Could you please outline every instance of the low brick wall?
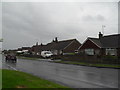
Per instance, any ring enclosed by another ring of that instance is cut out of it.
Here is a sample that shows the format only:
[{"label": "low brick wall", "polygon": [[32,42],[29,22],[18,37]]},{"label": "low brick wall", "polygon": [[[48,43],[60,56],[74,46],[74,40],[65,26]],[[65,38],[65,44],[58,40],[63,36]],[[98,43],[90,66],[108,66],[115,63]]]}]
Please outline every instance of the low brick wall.
[{"label": "low brick wall", "polygon": [[25,54],[27,55],[17,55],[20,56],[26,57],[37,58],[43,58],[39,55],[29,55]]},{"label": "low brick wall", "polygon": [[109,64],[120,64],[120,60],[118,58],[114,58],[108,57],[110,58],[106,57],[95,56],[81,55],[60,55],[58,56],[54,56],[55,59],[58,59],[56,58],[61,59],[65,61],[74,61],[81,62],[92,63],[96,63]]},{"label": "low brick wall", "polygon": [[[120,64],[120,59],[108,56],[102,57],[98,56],[94,56],[82,55],[77,54],[75,55],[55,55],[51,57],[54,59],[60,59],[66,61],[70,61],[81,62],[92,63],[96,63],[109,64]],[[26,57],[39,58],[44,58],[39,55],[19,55],[22,56]]]}]

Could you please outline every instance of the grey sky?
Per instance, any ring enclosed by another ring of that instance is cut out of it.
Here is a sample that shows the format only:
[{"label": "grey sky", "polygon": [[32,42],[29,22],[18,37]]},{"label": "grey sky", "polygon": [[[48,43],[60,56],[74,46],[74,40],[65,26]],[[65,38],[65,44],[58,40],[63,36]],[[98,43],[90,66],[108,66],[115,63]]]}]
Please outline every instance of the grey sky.
[{"label": "grey sky", "polygon": [[85,2],[84,3],[80,2],[34,2],[25,2],[27,3],[23,2],[22,3],[18,2],[14,3],[15,2],[4,2],[2,6],[2,20],[3,18],[2,26],[4,42],[3,45],[3,49],[12,49],[24,46],[31,46],[37,42],[41,43],[41,42],[45,44],[52,41],[54,37],[58,37],[59,40],[63,40],[75,38],[79,40],[82,43],[88,36],[93,37],[97,37],[99,31],[102,31],[101,27],[102,25],[106,25],[105,32],[104,30],[105,35],[118,33],[118,9],[117,2],[90,2],[89,3]]}]

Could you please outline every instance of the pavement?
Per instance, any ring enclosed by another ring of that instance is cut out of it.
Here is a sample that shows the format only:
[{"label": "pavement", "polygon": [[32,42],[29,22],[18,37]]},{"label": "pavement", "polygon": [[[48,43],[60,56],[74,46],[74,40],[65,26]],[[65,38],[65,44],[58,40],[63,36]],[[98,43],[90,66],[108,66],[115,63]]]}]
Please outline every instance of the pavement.
[{"label": "pavement", "polygon": [[118,88],[118,73],[119,69],[102,68],[90,67],[74,65],[70,65],[66,64],[55,63],[49,62],[51,60],[44,60],[46,59],[40,60],[32,60],[18,59],[17,63],[8,62],[6,63],[3,56],[2,63],[2,68],[6,69],[10,69],[15,70],[26,72],[39,77],[55,82],[60,84],[63,85],[73,88]]}]

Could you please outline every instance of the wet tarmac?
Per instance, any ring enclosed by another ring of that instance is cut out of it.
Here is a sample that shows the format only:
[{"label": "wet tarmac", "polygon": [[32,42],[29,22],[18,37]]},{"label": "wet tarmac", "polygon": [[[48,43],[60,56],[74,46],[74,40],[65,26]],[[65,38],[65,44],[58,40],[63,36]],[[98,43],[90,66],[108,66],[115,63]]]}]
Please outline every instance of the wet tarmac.
[{"label": "wet tarmac", "polygon": [[90,67],[74,65],[63,64],[57,63],[53,63],[46,60],[35,60],[37,61],[32,60],[28,60],[18,59],[18,61],[17,63],[7,62],[7,63],[3,60],[2,68],[17,70],[26,72],[43,78],[48,80],[53,81],[60,84],[74,88],[117,88],[118,86],[118,69],[102,68]]}]

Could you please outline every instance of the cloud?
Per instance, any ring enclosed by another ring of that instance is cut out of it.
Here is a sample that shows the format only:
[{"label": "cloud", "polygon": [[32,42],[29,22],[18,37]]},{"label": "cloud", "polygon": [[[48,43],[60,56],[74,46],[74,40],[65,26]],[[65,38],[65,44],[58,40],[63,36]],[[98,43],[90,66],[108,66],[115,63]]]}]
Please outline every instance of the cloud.
[{"label": "cloud", "polygon": [[93,15],[95,16],[91,15],[84,15],[82,18],[83,21],[89,21],[93,22],[100,21],[105,21],[105,17],[101,15],[95,15],[97,16]]},{"label": "cloud", "polygon": [[98,21],[105,21],[105,17],[101,15],[97,15],[96,18]]},{"label": "cloud", "polygon": [[[97,36],[98,32],[101,31],[101,27],[104,23],[107,26],[106,29],[107,31],[107,28],[110,30],[105,32],[109,34],[118,32],[117,31],[117,8],[116,3],[80,3],[76,2],[72,3],[68,2],[63,2],[59,3],[55,2],[49,3],[51,2],[30,3],[26,2],[22,3],[11,3],[7,2],[9,3],[3,3],[2,11],[3,15],[2,19],[3,19],[2,25],[3,29],[3,36],[4,40],[3,47],[5,49],[9,49],[16,48],[24,46],[31,46],[35,43],[37,42],[41,43],[46,43],[51,42],[54,37],[58,37],[60,39],[59,40],[75,38],[82,42],[86,39],[87,36]],[[113,12],[114,9],[114,14]]]}]

